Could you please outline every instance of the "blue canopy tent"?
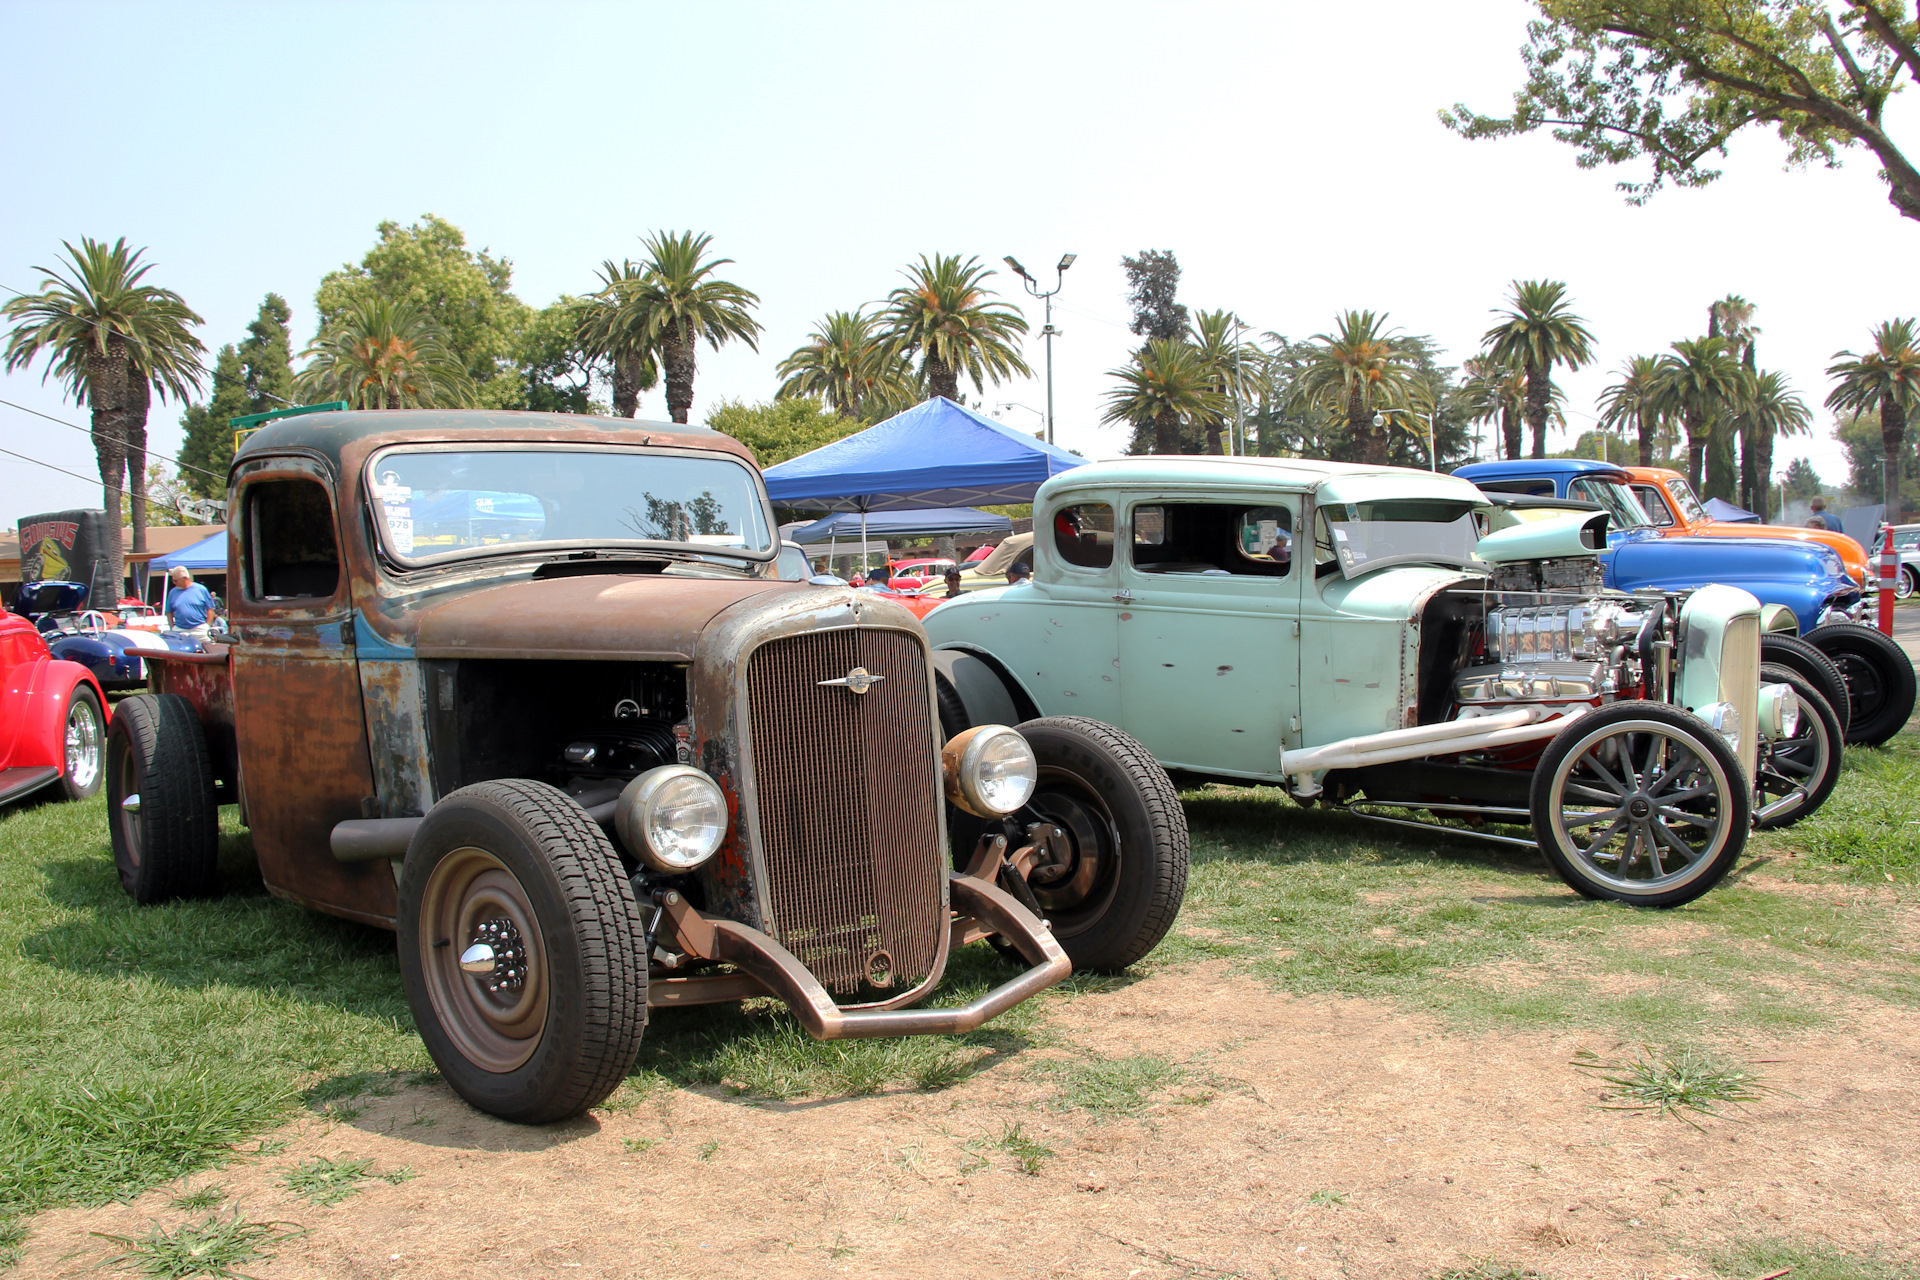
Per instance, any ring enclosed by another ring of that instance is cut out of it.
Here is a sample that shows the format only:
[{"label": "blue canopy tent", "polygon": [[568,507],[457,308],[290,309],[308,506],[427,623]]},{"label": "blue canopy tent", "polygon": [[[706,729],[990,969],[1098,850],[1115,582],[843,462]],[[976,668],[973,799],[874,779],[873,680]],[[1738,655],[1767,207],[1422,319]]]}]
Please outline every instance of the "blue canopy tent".
[{"label": "blue canopy tent", "polygon": [[1731,503],[1718,498],[1708,498],[1704,504],[1707,514],[1715,521],[1745,523],[1760,523],[1762,519],[1758,514],[1740,508]]},{"label": "blue canopy tent", "polygon": [[148,573],[165,573],[176,567],[184,567],[196,573],[211,572],[225,572],[227,567],[227,533],[224,529],[218,534],[211,536],[165,556],[152,559],[147,566]]},{"label": "blue canopy tent", "polygon": [[980,533],[1001,534],[1011,533],[1012,521],[1007,517],[969,508],[878,512],[866,517],[865,513],[840,512],[816,521],[792,532],[790,540],[805,545],[853,538],[860,533],[863,520],[869,533],[880,538],[934,536]]}]

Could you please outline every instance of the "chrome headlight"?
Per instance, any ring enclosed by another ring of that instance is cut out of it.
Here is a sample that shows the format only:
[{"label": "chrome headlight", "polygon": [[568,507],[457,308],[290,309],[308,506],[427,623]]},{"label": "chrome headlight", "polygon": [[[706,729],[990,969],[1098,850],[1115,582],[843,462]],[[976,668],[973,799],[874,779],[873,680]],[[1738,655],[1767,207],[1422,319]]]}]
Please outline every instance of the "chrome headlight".
[{"label": "chrome headlight", "polygon": [[1731,703],[1719,702],[1701,708],[1697,714],[1738,753],[1743,724],[1740,710]]},{"label": "chrome headlight", "polygon": [[1791,738],[1797,733],[1801,711],[1799,701],[1791,687],[1785,684],[1770,683],[1761,686],[1758,706],[1760,730],[1764,736],[1776,740]]},{"label": "chrome headlight", "polygon": [[981,725],[964,731],[951,739],[941,750],[944,789],[949,802],[978,817],[995,818],[1016,811],[1032,797],[1037,784],[1037,761],[1029,744],[1016,730],[1000,725]]},{"label": "chrome headlight", "polygon": [[616,828],[627,847],[653,870],[670,873],[684,872],[700,866],[717,851],[728,829],[727,803],[717,784],[703,772],[686,765],[670,765],[652,769],[629,782],[622,792],[615,809]]}]

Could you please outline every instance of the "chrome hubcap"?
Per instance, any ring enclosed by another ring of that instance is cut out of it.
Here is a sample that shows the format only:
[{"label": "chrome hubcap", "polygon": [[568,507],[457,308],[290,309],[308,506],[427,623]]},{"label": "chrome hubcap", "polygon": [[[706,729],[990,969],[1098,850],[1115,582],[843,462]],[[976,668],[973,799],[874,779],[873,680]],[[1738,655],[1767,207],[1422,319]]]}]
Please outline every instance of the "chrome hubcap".
[{"label": "chrome hubcap", "polygon": [[90,703],[76,700],[70,708],[65,729],[65,771],[72,785],[81,788],[91,787],[99,776],[101,767],[101,747],[98,721]]},{"label": "chrome hubcap", "polygon": [[513,921],[505,916],[483,922],[475,930],[469,946],[462,952],[459,963],[460,970],[478,978],[489,993],[516,992],[526,984],[527,960],[523,939]]}]

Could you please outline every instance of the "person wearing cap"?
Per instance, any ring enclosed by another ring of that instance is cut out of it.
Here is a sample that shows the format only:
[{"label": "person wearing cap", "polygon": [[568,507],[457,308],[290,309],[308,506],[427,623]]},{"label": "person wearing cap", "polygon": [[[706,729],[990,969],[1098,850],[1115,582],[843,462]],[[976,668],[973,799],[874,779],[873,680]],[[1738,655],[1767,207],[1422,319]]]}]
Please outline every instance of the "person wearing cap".
[{"label": "person wearing cap", "polygon": [[962,582],[962,572],[958,566],[954,565],[947,568],[944,573],[945,592],[943,598],[951,599],[963,595]]},{"label": "person wearing cap", "polygon": [[1031,567],[1025,560],[1017,560],[1006,570],[1006,578],[1009,585],[1016,585],[1031,579]]}]

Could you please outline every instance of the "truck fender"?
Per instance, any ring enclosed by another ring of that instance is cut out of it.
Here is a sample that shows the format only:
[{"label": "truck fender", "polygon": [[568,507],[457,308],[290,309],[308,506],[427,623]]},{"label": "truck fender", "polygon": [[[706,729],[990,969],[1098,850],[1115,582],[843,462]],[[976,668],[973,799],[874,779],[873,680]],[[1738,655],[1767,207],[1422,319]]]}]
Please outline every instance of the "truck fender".
[{"label": "truck fender", "polygon": [[946,703],[948,693],[957,700],[964,712],[966,727],[983,724],[1016,725],[1037,715],[1031,700],[990,657],[959,649],[934,650],[931,656],[937,684],[943,686],[941,701]]}]

